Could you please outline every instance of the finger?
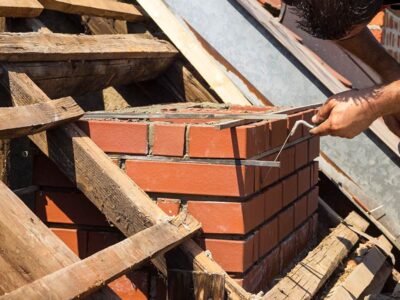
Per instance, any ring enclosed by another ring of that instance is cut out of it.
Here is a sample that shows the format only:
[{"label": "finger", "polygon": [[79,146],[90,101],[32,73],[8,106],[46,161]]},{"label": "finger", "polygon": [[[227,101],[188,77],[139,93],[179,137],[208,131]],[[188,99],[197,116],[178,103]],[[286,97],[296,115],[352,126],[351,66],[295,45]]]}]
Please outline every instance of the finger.
[{"label": "finger", "polygon": [[311,134],[313,135],[317,135],[321,136],[330,135],[332,131],[331,129],[331,125],[329,120],[328,120],[324,122],[310,131]]},{"label": "finger", "polygon": [[316,124],[320,123],[326,120],[329,116],[335,104],[334,105],[334,101],[330,100],[327,101],[318,111],[316,115],[312,118],[312,122]]}]

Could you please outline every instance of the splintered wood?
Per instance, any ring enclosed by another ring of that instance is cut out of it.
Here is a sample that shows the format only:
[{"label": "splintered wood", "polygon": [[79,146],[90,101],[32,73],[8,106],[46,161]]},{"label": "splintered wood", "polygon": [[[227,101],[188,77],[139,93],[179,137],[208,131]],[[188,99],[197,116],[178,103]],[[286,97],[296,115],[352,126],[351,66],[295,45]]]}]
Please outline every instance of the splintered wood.
[{"label": "splintered wood", "polygon": [[[351,230],[346,224],[341,224],[314,249],[309,253],[305,259],[298,264],[275,286],[265,295],[264,299],[291,299],[295,300],[304,299],[312,299],[341,262],[348,254],[352,247],[357,243],[359,239],[358,235]],[[345,220],[347,224],[351,224],[360,231],[364,231],[368,228],[368,223],[353,211]]]}]

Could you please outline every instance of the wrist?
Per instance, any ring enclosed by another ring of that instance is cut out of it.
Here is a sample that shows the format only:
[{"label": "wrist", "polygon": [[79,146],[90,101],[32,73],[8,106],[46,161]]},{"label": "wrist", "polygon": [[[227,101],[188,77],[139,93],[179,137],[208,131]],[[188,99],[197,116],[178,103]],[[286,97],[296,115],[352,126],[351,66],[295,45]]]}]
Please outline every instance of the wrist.
[{"label": "wrist", "polygon": [[384,86],[374,92],[377,96],[376,101],[371,102],[373,109],[374,113],[377,118],[388,115],[400,113],[400,81],[396,81],[392,83]]}]

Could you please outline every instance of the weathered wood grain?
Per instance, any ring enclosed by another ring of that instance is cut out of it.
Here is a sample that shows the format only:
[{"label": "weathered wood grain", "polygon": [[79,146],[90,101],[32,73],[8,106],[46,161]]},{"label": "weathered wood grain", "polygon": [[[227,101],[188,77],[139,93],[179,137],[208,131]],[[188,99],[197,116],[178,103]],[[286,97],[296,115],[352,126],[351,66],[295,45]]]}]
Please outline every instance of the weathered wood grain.
[{"label": "weathered wood grain", "polygon": [[215,60],[203,47],[196,37],[183,22],[176,17],[162,0],[138,0],[138,2],[147,13],[157,24],[199,73],[220,98],[223,102],[228,103],[242,105],[250,105],[249,101],[241,92],[238,88],[221,69]]},{"label": "weathered wood grain", "polygon": [[62,99],[41,103],[20,107],[0,108],[0,139],[10,139],[33,134],[52,128],[64,123],[76,120],[83,116],[84,112],[76,103],[72,98],[64,98]]},{"label": "weathered wood grain", "polygon": [[175,220],[162,222],[140,232],[81,261],[75,263],[46,276],[20,288],[0,298],[9,300],[26,299],[36,300],[47,299],[54,299],[65,300],[82,298],[89,295],[114,279],[124,274],[129,271],[134,270],[150,259],[175,247],[185,240],[191,237],[195,232],[201,228],[200,223],[187,215],[183,218],[179,215]]},{"label": "weathered wood grain", "polygon": [[47,61],[84,60],[108,60],[143,58],[169,58],[173,57],[177,54],[177,50],[169,43],[165,41],[138,37],[133,34],[127,35],[100,35],[96,36],[49,33],[0,33],[0,61],[19,62]]},{"label": "weathered wood grain", "polygon": [[140,21],[144,19],[142,13],[132,4],[124,3],[115,1],[107,0],[39,0],[46,9],[53,10],[65,13],[90,15],[124,20],[131,21]]},{"label": "weathered wood grain", "polygon": [[[313,250],[299,263],[266,294],[263,299],[291,299],[295,300],[304,299],[312,299],[341,262],[348,254],[352,247],[356,244],[359,239],[358,235],[355,233],[344,224],[340,224]],[[365,231],[368,227],[368,223],[353,211],[345,220],[347,224],[351,224],[361,231]]]},{"label": "weathered wood grain", "polygon": [[0,3],[0,17],[22,17],[26,18],[39,16],[43,10],[43,6],[36,0],[2,0]]},{"label": "weathered wood grain", "polygon": [[[35,215],[4,183],[0,182],[0,271],[0,295],[3,295],[43,277],[79,261],[79,259],[62,241],[41,222]],[[93,296],[97,299],[119,299],[108,288],[104,288]],[[19,299],[27,299],[29,298],[23,297]]]},{"label": "weathered wood grain", "polygon": [[[148,195],[135,184],[122,170],[118,168],[98,146],[81,130],[74,124],[68,124],[47,132],[29,136],[33,143],[47,156],[56,163],[60,169],[107,217],[125,236],[130,236],[165,219],[166,215],[151,199]],[[8,70],[8,76],[4,76],[0,79],[2,83],[18,101],[15,105],[26,105],[48,101],[48,98],[26,75]],[[193,265],[194,270],[213,273],[226,274],[224,270],[214,261],[193,241],[189,239],[179,247]],[[230,299],[249,299],[250,294],[243,290],[233,279],[226,275],[225,288]],[[166,274],[165,268],[159,260],[153,260],[157,267]]]}]

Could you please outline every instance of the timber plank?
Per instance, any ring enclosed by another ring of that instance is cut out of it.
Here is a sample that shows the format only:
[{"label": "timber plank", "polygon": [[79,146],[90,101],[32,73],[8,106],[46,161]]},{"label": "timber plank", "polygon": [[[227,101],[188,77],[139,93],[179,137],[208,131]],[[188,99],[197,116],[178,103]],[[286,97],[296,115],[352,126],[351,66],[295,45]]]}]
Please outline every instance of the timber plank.
[{"label": "timber plank", "polygon": [[[341,262],[348,254],[352,247],[356,244],[359,239],[358,235],[351,230],[344,224],[340,224],[312,251],[308,254],[306,258],[295,266],[285,277],[266,294],[263,299],[312,299]],[[359,230],[364,231],[368,228],[368,223],[353,211],[345,220],[347,224],[351,224]]]},{"label": "timber plank", "polygon": [[34,134],[54,127],[64,123],[76,120],[83,116],[84,112],[76,103],[72,98],[64,98],[58,100],[21,107],[0,108],[0,139],[9,139]]},{"label": "timber plank", "polygon": [[188,238],[201,228],[200,223],[186,215],[184,219],[179,216],[171,222],[165,221],[151,227],[140,232],[81,261],[75,263],[46,276],[28,285],[22,287],[0,298],[1,299],[21,299],[25,298],[34,300],[49,299],[47,298],[63,300],[75,299],[85,297],[113,280],[131,270],[134,270],[150,259],[175,247]]},{"label": "timber plank", "polygon": [[140,21],[144,19],[144,17],[140,11],[132,4],[124,3],[108,0],[39,0],[45,9],[58,11],[60,12],[72,14],[79,14],[96,16],[123,20],[135,22],[136,21]]},{"label": "timber plank", "polygon": [[[79,259],[53,232],[44,225],[22,201],[2,182],[0,182],[0,271],[0,295],[11,292],[16,289],[79,261]],[[93,295],[94,299],[119,299],[107,287]],[[19,299],[27,299],[27,297],[23,297]]]},{"label": "timber plank", "polygon": [[[363,260],[351,273],[344,282],[339,285],[335,290],[328,298],[333,300],[358,299],[361,295],[368,287],[373,281],[376,275],[379,271],[385,262],[387,257],[377,246],[373,246]],[[382,235],[379,239],[380,244],[382,244],[385,249],[390,252],[392,248],[392,246]]]},{"label": "timber plank", "polygon": [[241,105],[250,105],[249,101],[241,92],[238,88],[221,69],[214,58],[207,52],[196,37],[184,23],[183,20],[179,20],[169,9],[165,3],[161,0],[138,0],[138,2],[147,13],[163,31],[187,59],[222,100],[225,103]]},{"label": "timber plank", "polygon": [[[126,236],[130,236],[165,219],[166,215],[150,198],[146,193],[142,190],[120,169],[116,166],[102,150],[98,148],[88,136],[74,124],[67,124],[49,131],[30,136],[31,141],[47,156],[57,164],[60,169],[107,217]],[[15,104],[20,106],[41,102],[47,102],[48,98],[26,75],[8,70],[8,76],[1,77],[1,82],[13,96]],[[193,241],[189,240],[183,243],[180,247],[192,263],[194,270],[213,273],[226,274],[224,270],[215,262]],[[243,290],[233,279],[225,275],[225,289],[230,299],[249,299],[250,294]],[[162,272],[166,273],[164,267],[160,262],[159,258],[152,261]]]},{"label": "timber plank", "polygon": [[160,40],[139,37],[133,34],[123,35],[100,35],[96,36],[84,35],[75,35],[52,33],[38,33],[0,33],[0,61],[17,62],[77,60],[110,60],[123,59],[146,58],[172,58],[177,54],[177,50],[168,42]]},{"label": "timber plank", "polygon": [[26,18],[39,16],[43,10],[43,6],[36,0],[2,0],[0,3],[0,17],[22,17]]}]

